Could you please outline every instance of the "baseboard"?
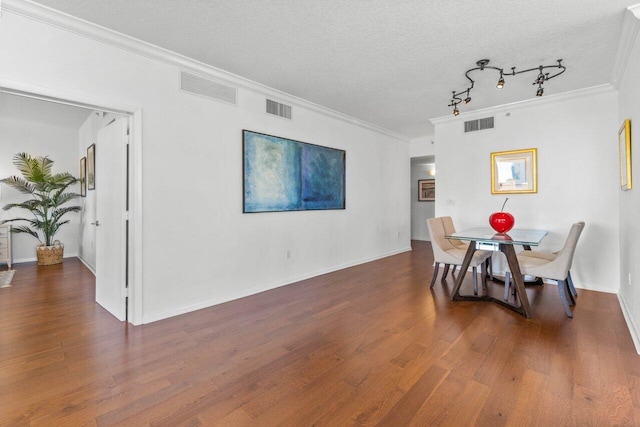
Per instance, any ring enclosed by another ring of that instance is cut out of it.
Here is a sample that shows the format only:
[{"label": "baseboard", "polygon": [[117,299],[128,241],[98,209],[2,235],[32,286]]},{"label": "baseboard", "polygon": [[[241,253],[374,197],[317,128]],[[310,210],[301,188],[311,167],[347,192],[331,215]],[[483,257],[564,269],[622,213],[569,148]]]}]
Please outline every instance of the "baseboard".
[{"label": "baseboard", "polygon": [[640,354],[640,335],[638,332],[639,330],[636,326],[633,320],[633,317],[631,316],[624,298],[620,293],[617,294],[621,309],[629,331],[631,335],[634,345],[638,354]]},{"label": "baseboard", "polygon": [[301,281],[336,271],[384,258],[406,252],[410,251],[413,249],[409,246],[401,249],[373,257],[339,265],[317,271],[280,282],[268,284],[259,284],[248,288],[238,293],[220,298],[205,301],[161,312],[148,315],[143,315],[142,323],[146,324],[195,311],[260,293],[281,287],[297,283]]},{"label": "baseboard", "polygon": [[[37,262],[37,257],[33,256],[35,257],[23,258],[15,259],[12,261],[12,265],[15,264],[30,262]],[[71,258],[75,258],[79,256],[76,254],[65,254],[62,259]]]},{"label": "baseboard", "polygon": [[77,257],[92,273],[95,277],[96,273],[95,268],[90,265],[82,256],[78,255]]}]

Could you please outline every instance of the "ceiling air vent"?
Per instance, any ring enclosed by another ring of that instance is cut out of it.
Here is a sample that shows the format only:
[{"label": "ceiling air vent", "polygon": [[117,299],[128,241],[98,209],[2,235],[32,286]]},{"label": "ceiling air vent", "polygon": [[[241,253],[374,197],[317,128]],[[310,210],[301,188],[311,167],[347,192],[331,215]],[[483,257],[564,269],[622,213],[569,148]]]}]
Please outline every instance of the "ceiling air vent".
[{"label": "ceiling air vent", "polygon": [[204,78],[185,72],[181,72],[181,90],[220,101],[236,105],[237,89],[233,87],[222,84],[215,81]]},{"label": "ceiling air vent", "polygon": [[485,118],[474,120],[464,122],[464,132],[470,132],[494,128],[494,116]]},{"label": "ceiling air vent", "polygon": [[288,105],[284,104],[268,99],[266,99],[266,113],[270,114],[285,118],[291,120],[292,116],[292,107]]}]

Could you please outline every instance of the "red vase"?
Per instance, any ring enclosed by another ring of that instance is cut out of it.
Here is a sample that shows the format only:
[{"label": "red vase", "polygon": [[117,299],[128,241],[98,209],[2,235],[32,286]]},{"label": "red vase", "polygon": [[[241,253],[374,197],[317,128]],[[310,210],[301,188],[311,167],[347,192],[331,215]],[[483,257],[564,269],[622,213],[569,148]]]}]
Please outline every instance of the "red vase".
[{"label": "red vase", "polygon": [[505,233],[512,229],[514,225],[515,221],[514,217],[510,213],[504,212],[495,212],[489,216],[489,222],[491,227],[499,233]]}]

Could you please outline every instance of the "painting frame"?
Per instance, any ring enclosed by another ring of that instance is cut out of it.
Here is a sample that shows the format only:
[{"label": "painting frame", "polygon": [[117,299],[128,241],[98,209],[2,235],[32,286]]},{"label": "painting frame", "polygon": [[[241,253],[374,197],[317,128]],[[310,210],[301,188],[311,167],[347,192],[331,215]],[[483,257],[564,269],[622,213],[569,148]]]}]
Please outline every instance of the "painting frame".
[{"label": "painting frame", "polygon": [[436,188],[435,179],[423,179],[418,181],[418,201],[435,201],[435,194]]},{"label": "painting frame", "polygon": [[537,149],[534,148],[496,152],[492,152],[490,156],[491,178],[491,194],[526,194],[537,193]]},{"label": "painting frame", "polygon": [[95,144],[91,144],[87,149],[87,190],[95,190],[96,186],[95,177]]},{"label": "painting frame", "polygon": [[346,210],[346,151],[340,149],[313,144],[244,129],[242,132],[243,144],[243,213],[325,210]]},{"label": "painting frame", "polygon": [[86,178],[86,171],[87,173],[86,164],[86,157],[82,157],[80,160],[80,176],[79,180],[80,184],[80,194],[82,197],[86,197],[87,193]]},{"label": "painting frame", "polygon": [[620,175],[620,187],[622,191],[629,191],[632,187],[632,175],[631,152],[631,130],[630,119],[625,119],[619,130],[618,136]]}]

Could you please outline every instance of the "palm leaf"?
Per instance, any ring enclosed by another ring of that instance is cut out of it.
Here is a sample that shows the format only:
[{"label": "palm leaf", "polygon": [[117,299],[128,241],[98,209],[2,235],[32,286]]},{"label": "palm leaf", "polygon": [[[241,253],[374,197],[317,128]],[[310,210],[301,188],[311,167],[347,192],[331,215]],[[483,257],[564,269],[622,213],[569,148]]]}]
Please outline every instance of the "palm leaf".
[{"label": "palm leaf", "polygon": [[[18,209],[24,209],[30,211],[34,218],[26,218],[20,217],[2,221],[2,223],[20,221],[27,222],[30,226],[24,225],[11,228],[14,232],[30,234],[35,237],[42,243],[49,245],[62,225],[69,223],[69,220],[61,220],[65,215],[82,210],[79,206],[61,206],[81,196],[76,193],[67,191],[68,187],[78,181],[74,176],[67,172],[52,174],[53,161],[46,156],[32,156],[26,153],[17,153],[13,159],[13,163],[23,176],[11,176],[0,181],[16,189],[22,193],[31,195],[30,199],[17,203],[11,203],[4,206],[3,210]],[[39,238],[38,230],[44,235],[44,242]]]}]

